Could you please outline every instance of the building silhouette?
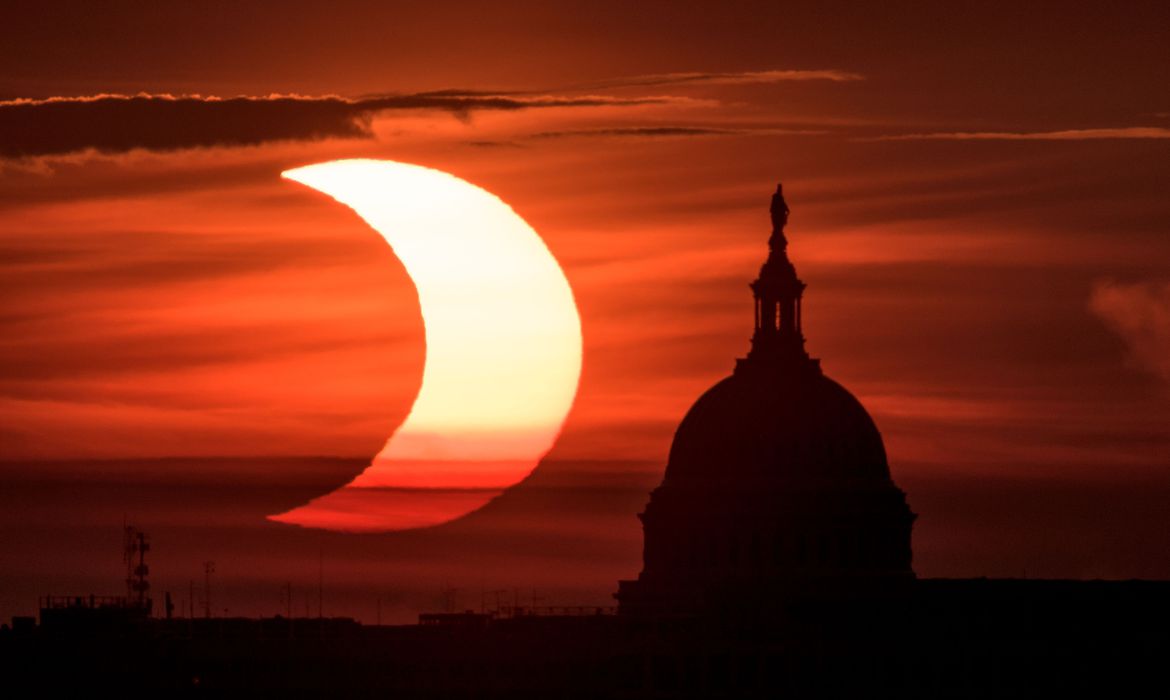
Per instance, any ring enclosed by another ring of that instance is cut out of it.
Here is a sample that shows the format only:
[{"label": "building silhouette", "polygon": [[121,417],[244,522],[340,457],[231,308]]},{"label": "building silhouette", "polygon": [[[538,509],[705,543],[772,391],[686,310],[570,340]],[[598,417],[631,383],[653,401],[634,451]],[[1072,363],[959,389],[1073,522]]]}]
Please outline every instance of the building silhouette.
[{"label": "building silhouette", "polygon": [[755,302],[751,348],[730,375],[699,397],[676,431],[665,474],[641,515],[645,539],[643,568],[636,579],[618,582],[616,615],[602,609],[513,609],[504,615],[453,612],[421,614],[419,625],[383,626],[329,618],[178,618],[168,600],[164,617],[152,616],[146,581],[145,535],[127,538],[128,596],[45,598],[38,621],[22,617],[0,632],[0,684],[14,696],[145,689],[169,696],[476,698],[642,698],[869,697],[873,698],[1134,696],[1162,692],[1170,656],[1170,582],[919,578],[912,569],[911,530],[916,516],[891,478],[881,435],[862,405],[805,352],[801,308],[805,288],[787,254],[788,207],[779,187],[771,205],[773,224],[768,256],[751,288]]},{"label": "building silhouette", "polygon": [[749,354],[736,362],[734,372],[702,395],[683,419],[675,435],[664,478],[640,516],[645,531],[644,568],[636,581],[622,581],[617,596],[623,615],[711,614],[757,616],[802,596],[856,590],[869,592],[901,586],[915,576],[911,567],[911,529],[914,518],[903,492],[892,482],[882,439],[872,419],[854,396],[823,373],[819,362],[807,354],[802,328],[802,300],[805,287],[788,256],[785,232],[788,210],[779,186],[772,202],[773,226],[768,256],[751,288],[754,298],[754,326]]}]

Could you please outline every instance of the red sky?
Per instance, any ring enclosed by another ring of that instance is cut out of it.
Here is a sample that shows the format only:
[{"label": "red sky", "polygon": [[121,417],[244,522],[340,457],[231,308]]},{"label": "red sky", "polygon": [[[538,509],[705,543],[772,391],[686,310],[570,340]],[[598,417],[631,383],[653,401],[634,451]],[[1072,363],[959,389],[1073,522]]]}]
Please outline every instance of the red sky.
[{"label": "red sky", "polygon": [[[1002,6],[946,3],[680,5],[676,3],[456,3],[443,6],[373,3],[200,4],[103,3],[102,11],[42,3],[0,26],[0,477],[3,481],[0,614],[30,610],[37,593],[118,589],[118,529],[123,512],[156,535],[159,585],[185,586],[204,558],[218,559],[227,602],[240,612],[262,612],[284,579],[315,581],[318,547],[329,546],[336,612],[369,616],[375,591],[394,591],[402,620],[440,587],[539,587],[557,602],[604,601],[617,577],[636,574],[640,533],[634,516],[660,474],[674,428],[691,402],[746,352],[752,314],[748,287],[766,250],[768,196],[781,178],[791,207],[791,255],[806,283],[805,326],[810,352],[869,408],[885,438],[893,473],[919,515],[914,542],[919,575],[1170,576],[1167,518],[1151,495],[1170,492],[1170,152],[1170,18],[1163,4]],[[577,401],[547,465],[506,499],[447,531],[349,539],[285,529],[261,519],[273,504],[295,505],[358,471],[404,418],[418,388],[425,350],[416,296],[393,252],[351,212],[278,177],[281,169],[341,157],[389,158],[445,170],[496,193],[539,231],[565,270],[582,314],[585,365]]]}]

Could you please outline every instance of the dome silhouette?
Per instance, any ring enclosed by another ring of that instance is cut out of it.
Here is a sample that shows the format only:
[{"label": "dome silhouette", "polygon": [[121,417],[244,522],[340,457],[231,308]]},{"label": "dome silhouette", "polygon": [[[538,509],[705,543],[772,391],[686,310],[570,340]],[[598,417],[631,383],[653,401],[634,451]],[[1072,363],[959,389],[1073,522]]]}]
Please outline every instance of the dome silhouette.
[{"label": "dome silhouette", "polygon": [[760,377],[744,370],[719,382],[697,400],[677,429],[668,462],[664,484],[685,480],[726,480],[740,478],[787,483],[795,487],[845,479],[885,482],[890,477],[884,445],[876,425],[859,401],[841,385],[820,373],[804,373],[782,377]]}]

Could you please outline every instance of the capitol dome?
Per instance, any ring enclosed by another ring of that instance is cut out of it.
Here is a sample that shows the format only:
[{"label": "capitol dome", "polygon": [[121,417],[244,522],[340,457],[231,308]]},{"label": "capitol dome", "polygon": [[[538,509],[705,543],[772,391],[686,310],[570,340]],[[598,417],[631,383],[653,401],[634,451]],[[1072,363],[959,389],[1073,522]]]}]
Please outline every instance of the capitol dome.
[{"label": "capitol dome", "polygon": [[641,518],[644,532],[643,569],[636,580],[621,581],[616,596],[623,615],[725,615],[736,608],[754,616],[802,595],[823,595],[828,591],[886,590],[912,579],[910,536],[915,515],[892,480],[880,431],[864,407],[849,391],[823,374],[819,361],[807,355],[802,328],[802,300],[805,287],[788,257],[784,230],[789,213],[779,186],[771,206],[773,224],[768,256],[751,288],[756,309],[750,352],[736,362],[734,372],[700,396],[676,430],[662,483],[653,491]]},{"label": "capitol dome", "polygon": [[881,435],[863,405],[841,385],[818,372],[762,377],[743,369],[715,385],[697,400],[677,429],[667,465],[665,483],[693,480],[725,481],[738,478],[786,483],[794,487],[848,479],[883,482],[890,476]]}]

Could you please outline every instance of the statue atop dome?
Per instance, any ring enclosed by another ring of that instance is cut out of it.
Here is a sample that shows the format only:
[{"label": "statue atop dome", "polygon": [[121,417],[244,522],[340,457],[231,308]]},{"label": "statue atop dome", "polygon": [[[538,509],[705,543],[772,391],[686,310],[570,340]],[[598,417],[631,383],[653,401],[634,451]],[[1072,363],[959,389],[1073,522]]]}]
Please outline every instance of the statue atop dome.
[{"label": "statue atop dome", "polygon": [[784,198],[782,188],[782,183],[778,183],[776,191],[772,197],[770,209],[773,231],[773,233],[781,233],[786,226],[790,210]]},{"label": "statue atop dome", "polygon": [[770,212],[772,224],[772,231],[768,243],[770,251],[783,251],[787,249],[787,240],[784,233],[784,229],[787,223],[790,210],[784,198],[782,187],[782,183],[778,183],[776,190],[771,199]]},{"label": "statue atop dome", "polygon": [[805,288],[787,254],[788,243],[784,233],[790,210],[784,198],[782,184],[778,184],[771,200],[770,211],[773,228],[768,243],[769,253],[758,278],[750,284],[755,300],[755,326],[752,338],[752,349],[747,359],[757,365],[800,367],[815,367],[816,362],[810,359],[804,349],[804,339],[801,328],[801,299]]}]

